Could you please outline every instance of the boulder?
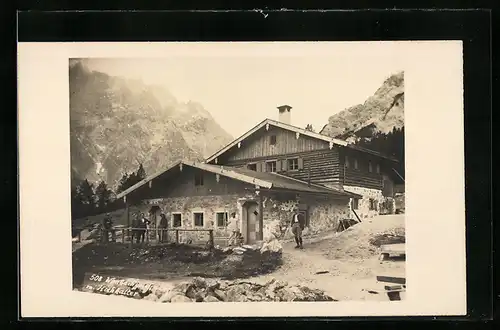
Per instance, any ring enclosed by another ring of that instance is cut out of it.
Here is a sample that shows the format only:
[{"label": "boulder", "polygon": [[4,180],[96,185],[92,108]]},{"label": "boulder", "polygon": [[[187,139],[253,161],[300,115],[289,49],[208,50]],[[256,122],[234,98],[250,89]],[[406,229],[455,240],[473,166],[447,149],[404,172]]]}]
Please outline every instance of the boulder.
[{"label": "boulder", "polygon": [[240,255],[246,252],[248,250],[242,247],[236,247],[232,249],[233,253],[237,254],[241,254]]},{"label": "boulder", "polygon": [[225,292],[221,290],[217,289],[215,289],[212,293],[212,295],[218,299],[218,300],[223,301],[227,301],[227,297]]},{"label": "boulder", "polygon": [[260,251],[261,253],[268,252],[277,253],[281,253],[283,249],[283,248],[282,244],[277,240],[279,239],[274,239],[269,242],[264,243],[261,248]]},{"label": "boulder", "polygon": [[229,302],[273,301],[283,301],[287,302],[296,301],[334,301],[334,299],[326,295],[322,291],[296,285],[288,285],[287,282],[279,280],[273,278],[263,285],[251,282],[243,281],[219,281],[197,277],[190,282],[181,284],[159,298],[152,294],[147,299],[149,300],[165,302],[216,302],[220,301]]},{"label": "boulder", "polygon": [[203,301],[206,302],[219,302],[220,300],[214,296],[210,295],[207,295],[204,299]]}]

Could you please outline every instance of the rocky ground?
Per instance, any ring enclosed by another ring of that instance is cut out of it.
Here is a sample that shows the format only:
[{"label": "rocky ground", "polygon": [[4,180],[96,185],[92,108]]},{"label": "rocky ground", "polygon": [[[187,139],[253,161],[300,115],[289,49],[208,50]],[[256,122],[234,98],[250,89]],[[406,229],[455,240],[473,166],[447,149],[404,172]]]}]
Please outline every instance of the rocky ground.
[{"label": "rocky ground", "polygon": [[336,301],[331,297],[325,295],[323,291],[298,285],[290,285],[286,282],[274,279],[274,278],[262,284],[246,281],[224,281],[200,278],[198,277],[190,281],[181,283],[177,285],[167,292],[161,295],[156,294],[152,292],[144,299],[161,302],[240,302],[263,301],[285,302],[298,301]]},{"label": "rocky ground", "polygon": [[405,243],[404,215],[378,216],[355,225],[340,233],[328,232],[304,239],[304,250],[295,249],[293,242],[280,242],[273,240],[261,246],[245,246],[233,249],[227,248],[207,251],[197,247],[185,245],[147,246],[130,248],[120,244],[106,246],[90,244],[73,253],[74,277],[75,288],[79,286],[85,272],[90,272],[159,281],[170,285],[169,294],[161,293],[148,295],[145,299],[164,302],[200,301],[244,301],[373,300],[388,300],[385,294],[372,294],[382,286],[377,284],[376,275],[405,277],[405,262],[403,258],[379,261],[380,244]]},{"label": "rocky ground", "polygon": [[260,248],[248,246],[244,248],[230,249],[215,249],[209,251],[201,247],[180,244],[178,245],[173,244],[150,246],[145,245],[132,247],[124,244],[102,244],[88,243],[73,253],[73,279],[74,287],[79,287],[82,283],[84,274],[90,272],[108,275],[131,277],[150,280],[173,280],[198,276],[208,278],[233,279],[250,277],[271,272],[280,267],[282,254],[280,250],[271,251],[264,246]]}]

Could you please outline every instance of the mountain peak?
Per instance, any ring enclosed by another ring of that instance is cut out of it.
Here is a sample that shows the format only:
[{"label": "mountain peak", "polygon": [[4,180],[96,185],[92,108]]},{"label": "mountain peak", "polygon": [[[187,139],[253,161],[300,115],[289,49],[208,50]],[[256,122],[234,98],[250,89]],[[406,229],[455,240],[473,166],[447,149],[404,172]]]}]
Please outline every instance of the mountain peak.
[{"label": "mountain peak", "polygon": [[378,132],[387,133],[393,130],[393,128],[400,128],[404,126],[404,71],[390,75],[375,92],[363,104],[359,104],[346,109],[330,117],[327,124],[323,127],[320,133],[337,138],[341,138],[353,142],[360,138],[371,136]]},{"label": "mountain peak", "polygon": [[200,104],[196,102],[180,103],[166,88],[156,85],[148,85],[139,79],[128,79],[88,70],[84,62],[75,60],[70,63],[70,115],[72,180],[73,184],[83,179],[91,181],[104,180],[111,186],[117,183],[123,173],[129,173],[137,168],[137,163],[142,162],[147,173],[152,173],[181,159],[203,159],[231,141],[232,137],[216,123],[208,111]]}]

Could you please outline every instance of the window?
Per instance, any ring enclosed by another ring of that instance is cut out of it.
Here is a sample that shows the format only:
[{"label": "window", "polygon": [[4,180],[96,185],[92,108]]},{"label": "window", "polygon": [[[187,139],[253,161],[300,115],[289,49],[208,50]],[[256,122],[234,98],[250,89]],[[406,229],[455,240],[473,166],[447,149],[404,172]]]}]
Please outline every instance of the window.
[{"label": "window", "polygon": [[376,167],[376,172],[379,173],[380,173],[380,164],[377,164]]},{"label": "window", "polygon": [[203,177],[203,173],[196,173],[195,176],[195,186],[203,186],[204,182]]},{"label": "window", "polygon": [[216,221],[217,227],[226,227],[227,225],[228,217],[228,213],[226,212],[217,212],[216,215]]},{"label": "window", "polygon": [[202,212],[194,212],[193,215],[194,226],[197,227],[203,227],[204,225],[204,213]]},{"label": "window", "polygon": [[358,164],[357,159],[354,159],[354,169],[358,169]]},{"label": "window", "polygon": [[352,198],[351,201],[351,207],[353,210],[357,210],[359,206],[359,200],[356,198]]},{"label": "window", "polygon": [[276,161],[268,161],[270,162],[266,162],[266,172],[276,172],[276,165],[277,167]]},{"label": "window", "polygon": [[173,227],[181,227],[182,225],[182,217],[181,213],[172,213],[172,217],[173,221],[172,223]]},{"label": "window", "polygon": [[270,138],[270,145],[276,145],[276,139],[277,141],[276,136],[277,135],[271,135]]},{"label": "window", "polygon": [[348,168],[349,168],[349,159],[346,155],[345,160],[345,167]]},{"label": "window", "polygon": [[293,158],[295,159],[290,159],[286,160],[288,161],[287,167],[288,165],[288,170],[293,171],[294,171],[299,169],[299,165],[298,158]]},{"label": "window", "polygon": [[247,169],[254,171],[257,171],[257,164],[255,163],[251,163],[247,165]]},{"label": "window", "polygon": [[369,203],[369,210],[372,210],[377,211],[378,205],[378,204],[377,200],[370,198]]},{"label": "window", "polygon": [[369,161],[368,166],[368,171],[371,172],[373,171],[372,167],[372,163],[373,162]]}]

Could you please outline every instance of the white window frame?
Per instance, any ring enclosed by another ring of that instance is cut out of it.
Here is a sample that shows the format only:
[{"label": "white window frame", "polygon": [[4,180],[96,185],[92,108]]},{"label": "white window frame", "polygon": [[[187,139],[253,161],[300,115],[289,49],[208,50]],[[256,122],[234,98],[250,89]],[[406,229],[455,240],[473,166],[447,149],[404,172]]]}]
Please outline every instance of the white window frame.
[{"label": "white window frame", "polygon": [[[183,226],[183,216],[182,212],[171,212],[171,222],[172,228],[182,228]],[[175,222],[174,221],[174,215],[180,215],[180,226],[174,226]]]},{"label": "white window frame", "polygon": [[[298,171],[299,169],[299,161],[298,163],[299,157],[292,157],[294,158],[289,158],[285,161],[287,161],[287,171]],[[290,161],[296,161],[296,166],[297,164],[296,168],[292,169],[290,167]]]},{"label": "white window frame", "polygon": [[[227,228],[227,223],[229,220],[229,211],[225,209],[219,209],[214,211],[214,218],[215,216],[214,222],[215,226],[214,227],[221,229]],[[218,222],[217,215],[221,213],[226,213],[227,216],[226,223],[224,226],[219,226],[217,220]]]},{"label": "white window frame", "polygon": [[[206,226],[206,221],[205,212],[202,210],[194,210],[191,212],[192,218],[192,227],[195,228],[205,228]],[[200,226],[195,225],[195,214],[203,214],[203,224],[204,225]]]},{"label": "white window frame", "polygon": [[[265,161],[265,172],[273,173],[277,173],[277,162],[278,160],[276,159],[274,160],[269,160]],[[274,171],[268,171],[267,168],[268,170],[267,164],[269,163],[275,163],[275,166]]]}]

